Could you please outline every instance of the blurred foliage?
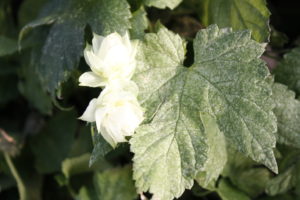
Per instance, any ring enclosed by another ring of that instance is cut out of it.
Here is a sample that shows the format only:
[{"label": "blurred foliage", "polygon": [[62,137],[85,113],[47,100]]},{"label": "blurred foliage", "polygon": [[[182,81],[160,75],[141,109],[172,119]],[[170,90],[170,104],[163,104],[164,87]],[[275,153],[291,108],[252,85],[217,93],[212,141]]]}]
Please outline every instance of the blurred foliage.
[{"label": "blurred foliage", "polygon": [[240,200],[247,199],[268,200],[294,200],[300,198],[300,182],[299,119],[300,67],[299,48],[300,28],[296,20],[300,18],[299,1],[263,0],[182,0],[91,0],[87,1],[73,0],[0,0],[0,173],[0,199],[9,200],[47,200],[60,199],[93,200],[144,199],[152,196],[148,193],[141,195],[137,194],[132,177],[132,156],[127,145],[120,145],[113,151],[100,135],[94,134],[87,125],[77,119],[84,110],[90,99],[98,95],[98,91],[90,88],[79,88],[77,79],[80,73],[89,69],[81,56],[86,42],[91,40],[92,31],[104,35],[114,31],[123,32],[129,29],[132,38],[143,39],[146,32],[154,32],[158,20],[167,27],[188,40],[185,63],[193,63],[194,54],[191,40],[198,30],[215,23],[222,27],[231,27],[236,30],[249,29],[254,33],[252,38],[261,42],[267,42],[272,54],[266,52],[265,56],[279,64],[274,71],[275,81],[288,85],[274,85],[274,101],[277,106],[275,110],[279,123],[277,153],[276,157],[279,165],[279,175],[275,174],[263,166],[232,150],[228,154],[226,165],[220,176],[204,185],[195,183],[192,189],[187,191],[178,199]]}]

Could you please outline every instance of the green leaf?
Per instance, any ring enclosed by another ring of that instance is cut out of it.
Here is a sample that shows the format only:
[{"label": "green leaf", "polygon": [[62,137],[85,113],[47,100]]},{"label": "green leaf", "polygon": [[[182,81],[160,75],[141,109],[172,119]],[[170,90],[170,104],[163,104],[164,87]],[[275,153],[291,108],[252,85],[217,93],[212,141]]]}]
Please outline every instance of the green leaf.
[{"label": "green leaf", "polygon": [[148,20],[146,16],[147,14],[144,8],[142,7],[141,7],[133,13],[131,20],[131,26],[132,26],[130,30],[130,35],[132,39],[141,39],[144,37],[145,33],[144,31],[148,28]]},{"label": "green leaf", "polygon": [[46,92],[43,88],[41,83],[35,71],[34,70],[34,66],[28,64],[22,67],[21,71],[23,79],[23,81],[20,81],[18,85],[20,91],[22,95],[24,95],[29,102],[30,102],[33,107],[37,108],[40,112],[44,114],[48,114],[48,115],[52,113],[52,104],[51,97]]},{"label": "green leaf", "polygon": [[65,177],[68,179],[72,176],[78,174],[80,174],[93,171],[96,170],[103,170],[109,167],[110,165],[105,161],[103,161],[92,167],[89,167],[89,165],[90,153],[86,153],[79,156],[65,159],[62,163],[62,171]]},{"label": "green leaf", "polygon": [[274,108],[274,112],[277,117],[278,128],[277,137],[277,142],[283,144],[291,146],[300,148],[300,125],[299,121],[300,117],[300,101],[295,99],[295,93],[287,88],[287,86],[277,83],[273,84],[273,98],[276,103],[276,107]]},{"label": "green leaf", "polygon": [[97,200],[97,196],[94,190],[91,190],[91,188],[88,188],[84,186],[82,187],[81,187],[78,195],[76,199],[77,200]]},{"label": "green leaf", "polygon": [[267,183],[270,179],[272,174],[269,170],[261,166],[257,163],[246,157],[240,153],[236,151],[229,147],[228,152],[228,161],[226,166],[222,173],[222,177],[228,177],[234,186],[249,196],[253,199],[260,195],[264,193]]},{"label": "green leaf", "polygon": [[71,70],[77,67],[84,48],[84,31],[87,24],[91,26],[93,32],[103,35],[116,31],[123,33],[130,28],[130,23],[129,19],[131,16],[128,3],[124,0],[112,0],[108,1],[104,0],[92,0],[90,1],[72,0],[66,1],[54,1],[47,5],[47,6],[41,14],[42,17],[24,27],[20,34],[20,39],[27,30],[44,24],[53,23],[42,50],[42,54],[38,61],[39,62],[38,69],[37,69],[47,89],[53,93],[63,81],[65,81],[69,75]]},{"label": "green leaf", "polygon": [[220,182],[218,187],[217,192],[222,199],[223,200],[250,200],[250,199],[247,195],[240,191],[229,183],[227,180],[223,179]]},{"label": "green leaf", "polygon": [[112,147],[102,136],[102,135],[97,133],[94,126],[92,128],[92,134],[93,138],[94,146],[91,157],[90,158],[89,165],[90,167],[94,165],[97,161],[103,160],[105,155],[114,149]]},{"label": "green leaf", "polygon": [[278,82],[285,84],[291,89],[295,91],[296,91],[297,94],[300,94],[300,59],[299,61],[300,53],[300,47],[298,47],[289,52],[290,53],[285,54],[283,59],[275,69],[274,71],[275,77],[275,81]]},{"label": "green leaf", "polygon": [[221,145],[216,142],[209,144],[205,129],[208,123],[200,117],[204,112],[216,119],[217,128],[224,133],[228,144],[251,158],[277,172],[277,167],[273,152],[275,144],[276,119],[272,111],[273,107],[271,99],[271,86],[265,79],[270,75],[265,65],[259,58],[264,50],[264,46],[252,40],[249,31],[243,31],[233,32],[229,29],[220,29],[216,26],[211,26],[204,30],[200,31],[194,41],[195,59],[195,64],[189,68],[182,67],[185,51],[185,44],[180,37],[161,27],[157,34],[150,33],[145,36],[145,42],[139,46],[137,58],[139,67],[133,80],[139,85],[139,100],[146,111],[144,124],[139,127],[131,140],[131,150],[135,155],[133,159],[134,177],[139,191],[149,191],[155,194],[153,198],[164,199],[170,199],[181,196],[185,188],[191,188],[196,174],[203,168],[208,158],[209,145]]},{"label": "green leaf", "polygon": [[197,181],[201,186],[206,188],[208,184],[212,181],[216,181],[217,179],[221,173],[227,161],[227,152],[225,138],[223,133],[219,130],[215,120],[211,116],[207,114],[201,113],[201,118],[203,122],[207,139],[208,147],[207,158],[208,158],[203,168],[196,178],[195,178]]},{"label": "green leaf", "polygon": [[276,177],[269,181],[268,186],[266,189],[266,191],[269,195],[273,196],[278,194],[282,194],[286,192],[290,189],[295,185],[295,172],[295,166],[293,165],[285,171]]},{"label": "green leaf", "polygon": [[202,15],[201,19],[205,26],[212,24],[216,24],[220,27],[231,27],[235,30],[241,30],[248,29],[252,31],[252,36],[256,41],[261,42],[265,42],[269,40],[270,29],[269,26],[269,19],[270,13],[267,8],[265,0],[216,0],[202,0],[201,3],[202,10],[198,12]]},{"label": "green leaf", "polygon": [[293,188],[295,188],[295,193],[299,195],[300,187],[299,188],[300,180],[300,151],[297,149],[287,148],[282,160],[280,160],[279,164],[280,162],[279,174],[269,181],[266,190],[267,194],[273,196],[281,194],[285,194],[288,191]]},{"label": "green leaf", "polygon": [[0,56],[4,56],[9,55],[14,53],[18,50],[17,46],[17,42],[14,40],[0,35]]},{"label": "green leaf", "polygon": [[126,166],[126,167],[107,170],[101,173],[96,173],[94,177],[94,184],[96,191],[98,199],[113,200],[133,200],[137,198],[137,195],[133,180],[132,179],[132,170],[130,166]]},{"label": "green leaf", "polygon": [[70,112],[62,112],[58,114],[52,118],[50,120],[46,126],[41,132],[41,133],[32,138],[30,145],[34,155],[36,159],[35,165],[37,169],[40,173],[51,173],[59,170],[61,166],[61,162],[66,158],[70,150],[72,142],[74,138],[77,122],[76,117],[76,112],[72,111]]},{"label": "green leaf", "polygon": [[144,4],[150,7],[151,6],[152,6],[163,9],[167,7],[171,9],[173,9],[178,6],[181,2],[183,0],[143,0]]}]

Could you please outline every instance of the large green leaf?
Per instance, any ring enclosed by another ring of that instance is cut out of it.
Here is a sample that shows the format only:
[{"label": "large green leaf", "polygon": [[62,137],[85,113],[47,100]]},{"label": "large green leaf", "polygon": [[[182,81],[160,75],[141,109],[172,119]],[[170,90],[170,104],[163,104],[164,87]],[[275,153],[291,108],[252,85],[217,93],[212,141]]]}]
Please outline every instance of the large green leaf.
[{"label": "large green leaf", "polygon": [[252,36],[256,41],[263,42],[267,41],[269,37],[269,19],[270,13],[267,8],[265,0],[202,0],[201,2],[202,10],[200,14],[202,15],[201,19],[203,23],[207,26],[211,24],[216,24],[221,27],[231,27],[235,30],[241,30],[248,29],[252,31]]},{"label": "large green leaf", "polygon": [[300,125],[299,121],[300,117],[300,101],[295,99],[295,92],[288,90],[287,86],[277,83],[273,84],[273,96],[275,103],[276,101],[276,106],[274,110],[275,115],[277,116],[278,126],[277,139],[278,143],[280,143],[300,148]]},{"label": "large green leaf", "polygon": [[154,194],[154,198],[161,199],[170,199],[180,196],[185,188],[191,188],[196,174],[202,169],[209,158],[208,150],[210,145],[220,145],[217,141],[212,144],[208,143],[205,131],[206,121],[201,118],[201,113],[206,113],[216,120],[219,129],[225,135],[227,143],[251,158],[277,172],[277,167],[273,152],[275,144],[276,119],[272,111],[273,105],[270,98],[272,90],[270,84],[265,80],[269,73],[263,62],[259,59],[265,47],[252,40],[249,31],[243,31],[233,32],[229,29],[220,29],[216,26],[211,26],[204,30],[200,31],[194,41],[195,61],[194,65],[188,68],[182,66],[185,52],[185,44],[180,37],[163,28],[156,34],[151,33],[145,36],[145,42],[139,46],[137,58],[139,60],[137,72],[134,78],[140,89],[139,98],[142,105],[146,110],[144,125],[140,126],[131,140],[131,149],[135,154],[134,159],[134,178],[140,191],[149,191]]},{"label": "large green leaf", "polygon": [[300,94],[300,58],[299,60],[300,54],[300,47],[294,49],[288,53],[284,55],[284,58],[276,68],[274,71],[275,75],[275,80],[278,82],[285,84],[291,89],[297,92],[297,94]]},{"label": "large green leaf", "polygon": [[68,77],[70,71],[78,66],[79,60],[82,54],[84,46],[84,31],[87,24],[91,26],[93,32],[103,35],[116,31],[123,33],[130,27],[130,23],[129,19],[131,16],[128,3],[124,0],[109,0],[111,1],[101,0],[82,1],[80,0],[69,0],[65,1],[61,0],[56,0],[51,2],[44,8],[40,18],[25,26],[20,35],[21,38],[25,32],[35,27],[46,24],[53,23],[42,50],[42,54],[39,60],[38,71],[47,89],[52,92]]},{"label": "large green leaf", "polygon": [[180,4],[182,0],[143,0],[144,4],[148,6],[152,6],[163,9],[164,8],[169,7],[167,8],[173,9],[179,5],[177,4]]}]

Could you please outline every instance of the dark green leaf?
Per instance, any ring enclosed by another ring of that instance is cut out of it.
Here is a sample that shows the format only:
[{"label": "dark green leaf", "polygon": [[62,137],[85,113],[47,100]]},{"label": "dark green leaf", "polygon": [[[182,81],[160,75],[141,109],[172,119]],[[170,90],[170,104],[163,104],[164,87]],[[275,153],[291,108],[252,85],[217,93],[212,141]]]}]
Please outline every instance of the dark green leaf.
[{"label": "dark green leaf", "polygon": [[[112,150],[113,150],[112,146],[108,143],[106,141],[102,136],[102,135],[97,133],[97,131],[94,131],[92,135],[93,135],[94,148],[93,149],[91,157],[90,156],[89,166],[91,166],[95,163],[100,160],[103,160],[105,155],[111,151]],[[95,128],[93,127],[92,127],[93,129]]]},{"label": "dark green leaf", "polygon": [[15,53],[18,50],[17,45],[17,41],[14,40],[0,35],[0,56],[3,56]]},{"label": "dark green leaf", "polygon": [[84,48],[84,31],[87,24],[91,26],[92,30],[98,34],[105,35],[115,31],[123,33],[130,28],[130,23],[129,19],[131,16],[128,3],[124,0],[112,0],[108,1],[104,0],[93,0],[89,1],[71,0],[65,1],[54,1],[48,4],[42,13],[40,18],[25,26],[23,30],[20,34],[20,38],[30,29],[45,24],[54,23],[50,31],[42,50],[42,54],[37,62],[39,62],[38,69],[39,74],[48,90],[53,93],[55,89],[57,89],[61,82],[65,81],[69,75],[70,71],[77,67]]},{"label": "dark green leaf", "polygon": [[70,150],[73,141],[77,123],[76,125],[77,120],[76,118],[76,114],[73,110],[72,112],[62,112],[53,117],[42,131],[30,141],[31,148],[35,156],[36,160],[35,165],[37,169],[40,173],[49,173],[54,172],[59,170],[61,166],[61,162],[66,158]]}]

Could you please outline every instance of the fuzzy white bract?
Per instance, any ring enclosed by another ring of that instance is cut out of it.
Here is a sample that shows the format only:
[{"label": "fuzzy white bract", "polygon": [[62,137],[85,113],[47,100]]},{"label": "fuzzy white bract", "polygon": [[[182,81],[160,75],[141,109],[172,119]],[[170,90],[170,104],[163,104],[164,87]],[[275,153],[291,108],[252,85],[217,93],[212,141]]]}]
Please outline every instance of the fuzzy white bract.
[{"label": "fuzzy white bract", "polygon": [[90,67],[92,71],[84,73],[80,76],[79,81],[81,86],[96,87],[101,87],[105,86],[112,80],[119,79],[130,80],[134,72],[136,65],[135,56],[136,52],[137,42],[131,41],[127,32],[123,37],[117,33],[113,33],[105,37],[94,34],[92,42],[92,46],[88,44],[84,51],[84,56],[87,63]]},{"label": "fuzzy white bract", "polygon": [[114,148],[118,142],[126,142],[126,136],[132,136],[135,130],[143,120],[143,110],[140,106],[137,99],[138,89],[135,83],[131,81],[123,80],[116,80],[111,82],[102,92],[99,97],[91,100],[86,110],[80,119],[90,122],[96,122],[98,132],[100,132],[106,141],[110,143]]}]

